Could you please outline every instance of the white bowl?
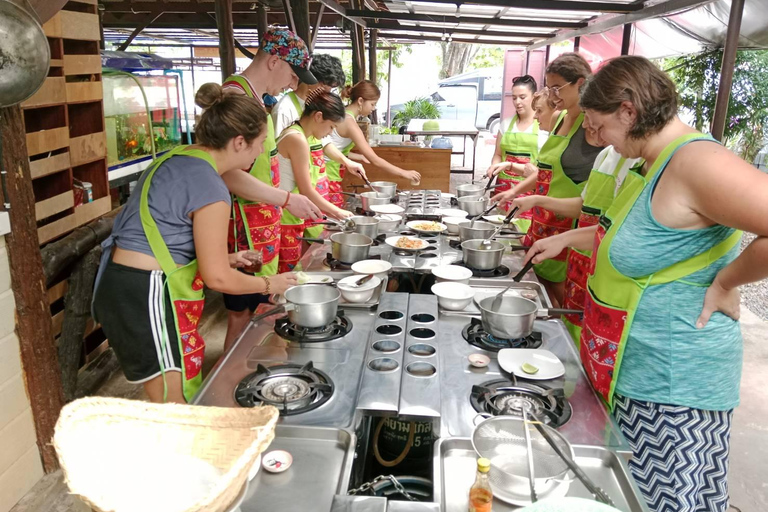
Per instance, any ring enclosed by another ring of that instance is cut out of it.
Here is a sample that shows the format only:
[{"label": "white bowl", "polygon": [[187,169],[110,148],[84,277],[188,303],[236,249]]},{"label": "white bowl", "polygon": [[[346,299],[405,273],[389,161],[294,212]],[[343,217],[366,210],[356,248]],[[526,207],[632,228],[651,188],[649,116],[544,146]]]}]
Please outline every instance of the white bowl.
[{"label": "white bowl", "polygon": [[468,214],[465,210],[449,208],[436,209],[436,213],[444,217],[459,217],[466,218]]},{"label": "white bowl", "polygon": [[399,214],[405,211],[404,207],[394,204],[385,204],[381,205],[371,205],[370,210],[378,214]]},{"label": "white bowl", "polygon": [[375,276],[367,282],[358,287],[352,286],[353,283],[360,279],[360,275],[355,275],[344,278],[337,283],[337,287],[343,297],[347,302],[354,303],[364,303],[371,299],[376,289],[381,283],[381,279]]},{"label": "white bowl", "polygon": [[442,221],[447,227],[447,232],[450,234],[459,235],[459,223],[462,222],[467,221],[466,216],[464,217],[443,217]]},{"label": "white bowl", "polygon": [[479,353],[473,353],[468,356],[468,360],[473,367],[482,368],[486,367],[490,364],[490,359],[487,355]]},{"label": "white bowl", "polygon": [[363,260],[353,264],[351,267],[352,271],[361,275],[374,275],[381,280],[385,278],[392,268],[391,262],[380,260]]},{"label": "white bowl", "polygon": [[464,284],[468,285],[473,274],[472,271],[464,267],[457,265],[443,265],[432,268],[431,272],[436,278],[436,283],[450,282]]},{"label": "white bowl", "polygon": [[395,214],[378,214],[374,217],[379,220],[378,229],[381,232],[387,232],[396,230],[400,225],[402,221],[402,216]]},{"label": "white bowl", "polygon": [[471,303],[475,293],[474,289],[465,284],[450,282],[442,282],[432,286],[431,290],[433,294],[437,296],[439,306],[444,309],[454,311],[459,311],[464,309]]}]

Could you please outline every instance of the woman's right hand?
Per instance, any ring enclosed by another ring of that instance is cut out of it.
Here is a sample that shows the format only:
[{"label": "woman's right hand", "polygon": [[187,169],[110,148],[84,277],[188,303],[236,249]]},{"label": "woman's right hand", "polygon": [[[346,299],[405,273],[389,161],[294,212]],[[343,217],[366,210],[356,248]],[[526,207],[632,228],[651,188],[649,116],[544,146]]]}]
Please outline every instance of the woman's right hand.
[{"label": "woman's right hand", "polygon": [[270,293],[282,295],[288,289],[298,284],[298,279],[296,273],[290,272],[284,273],[266,277],[269,281],[270,285]]},{"label": "woman's right hand", "polygon": [[354,213],[349,211],[338,208],[337,209],[334,213],[333,216],[340,220],[344,220],[355,215]]},{"label": "woman's right hand", "polygon": [[503,203],[512,201],[518,194],[514,186],[513,188],[499,193],[495,195],[490,198],[491,202],[496,202]]},{"label": "woman's right hand", "polygon": [[402,175],[402,178],[406,179],[412,182],[416,182],[417,183],[421,181],[421,174],[418,172],[414,170],[405,170]]},{"label": "woman's right hand", "polygon": [[562,235],[566,235],[567,233],[553,236],[536,241],[527,252],[524,259],[524,263],[528,263],[532,259],[535,265],[558,256],[567,246],[567,239]]},{"label": "woman's right hand", "polygon": [[527,211],[536,206],[538,206],[538,201],[541,196],[533,195],[529,195],[531,196],[518,197],[511,201],[511,207],[519,207],[520,211],[523,212]]},{"label": "woman's right hand", "polygon": [[285,208],[292,214],[300,219],[315,220],[322,218],[322,212],[311,200],[304,196],[299,194],[291,194],[288,203]]},{"label": "woman's right hand", "polygon": [[489,178],[493,178],[493,177],[498,175],[502,170],[508,167],[508,162],[499,162],[490,166],[486,172],[486,176]]}]

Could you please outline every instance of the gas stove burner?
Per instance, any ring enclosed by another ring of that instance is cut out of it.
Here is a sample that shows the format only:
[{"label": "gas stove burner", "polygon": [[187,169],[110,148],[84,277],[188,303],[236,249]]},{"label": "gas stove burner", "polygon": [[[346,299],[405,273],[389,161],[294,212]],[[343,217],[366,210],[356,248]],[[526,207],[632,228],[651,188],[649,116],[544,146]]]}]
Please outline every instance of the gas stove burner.
[{"label": "gas stove burner", "polygon": [[553,389],[543,385],[517,380],[513,375],[513,380],[500,379],[487,382],[472,387],[470,398],[473,408],[478,412],[487,413],[494,416],[503,415],[521,416],[524,409],[527,416],[533,416],[537,419],[554,428],[564,425],[572,417],[572,408],[561,388]]},{"label": "gas stove burner", "polygon": [[335,388],[329,376],[323,372],[314,368],[311,361],[304,365],[292,364],[283,364],[266,367],[260,364],[257,367],[257,371],[247,376],[240,382],[235,390],[235,398],[239,405],[246,407],[252,407],[264,405],[272,405],[279,409],[281,415],[293,415],[314,410],[329,400]]},{"label": "gas stove burner", "polygon": [[534,332],[527,337],[513,340],[496,338],[486,331],[483,327],[480,319],[473,317],[470,323],[465,326],[462,332],[463,337],[469,344],[482,349],[493,352],[497,352],[502,349],[509,348],[539,348],[542,344],[542,336],[540,332]]},{"label": "gas stove burner", "polygon": [[457,250],[461,250],[461,241],[459,240],[450,240],[449,242],[449,246],[453,249]]},{"label": "gas stove burner", "polygon": [[405,230],[398,233],[401,235],[404,236],[418,236],[418,234],[416,232],[408,230]]},{"label": "gas stove burner", "polygon": [[452,264],[460,266],[470,269],[472,272],[474,277],[483,278],[489,278],[506,277],[511,273],[510,268],[504,265],[500,265],[493,269],[487,270],[483,270],[475,269],[465,264],[464,262],[459,261]]},{"label": "gas stove burner", "polygon": [[[331,270],[351,270],[352,264],[344,263],[334,258],[331,253],[327,253],[325,260],[323,261],[323,265]],[[370,256],[366,259],[373,260],[380,260],[382,255],[373,255],[375,256]]]},{"label": "gas stove burner", "polygon": [[331,324],[318,328],[305,328],[297,326],[289,321],[287,317],[276,320],[275,325],[275,332],[282,338],[289,341],[304,343],[313,343],[330,341],[336,339],[346,336],[352,329],[352,322],[344,316],[343,312],[339,310],[338,315]]}]

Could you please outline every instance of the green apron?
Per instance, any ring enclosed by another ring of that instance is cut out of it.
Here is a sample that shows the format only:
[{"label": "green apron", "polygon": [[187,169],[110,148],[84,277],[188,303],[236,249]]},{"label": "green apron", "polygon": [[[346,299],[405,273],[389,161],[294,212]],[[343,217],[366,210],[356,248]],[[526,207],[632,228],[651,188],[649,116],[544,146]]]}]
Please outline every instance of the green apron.
[{"label": "green apron", "polygon": [[[329,189],[328,178],[326,174],[326,166],[323,149],[324,147],[322,141],[312,136],[307,137],[301,128],[301,132],[307,139],[310,150],[310,168],[311,180],[313,185],[317,191],[324,199],[329,200]],[[313,225],[309,223],[304,232],[305,237],[314,238],[319,237],[324,229],[323,225]],[[288,93],[300,117],[303,113],[303,109],[294,91]]]},{"label": "green apron", "polygon": [[[584,114],[580,113],[567,135],[563,136],[554,134],[568,111],[562,111],[552,132],[539,153],[537,165],[539,169],[535,192],[538,195],[560,198],[570,198],[579,196],[586,182],[579,184],[574,183],[564,172],[561,159],[571,139],[583,123]],[[539,206],[533,208],[533,212],[531,226],[524,240],[523,245],[530,246],[537,241],[572,230],[577,220],[556,214]],[[554,282],[563,282],[566,277],[566,262],[567,252],[565,248],[559,255],[534,266],[535,273],[542,278]]]},{"label": "green apron", "polygon": [[[510,122],[509,126],[501,138],[500,147],[504,161],[523,164],[537,160],[539,153],[538,141],[539,135],[539,123],[534,120],[531,133],[516,132],[512,130],[517,124],[518,118],[516,114]],[[525,180],[522,176],[501,171],[498,176],[497,183],[503,186],[496,188],[496,194],[510,189]],[[520,231],[527,232],[530,227],[532,215],[532,211],[528,210],[517,214],[514,223]],[[519,198],[532,195],[533,191],[518,195]],[[501,207],[509,211],[509,202]]]},{"label": "green apron", "polygon": [[741,240],[741,231],[736,231],[723,241],[698,255],[675,264],[654,274],[637,279],[628,277],[620,273],[609,260],[610,248],[617,233],[643,191],[653,178],[669,161],[678,149],[688,143],[697,140],[712,140],[708,135],[690,134],[679,138],[666,147],[653,164],[645,177],[633,172],[629,173],[619,193],[598,224],[585,300],[585,309],[580,346],[580,356],[588,377],[594,388],[612,409],[615,387],[619,375],[621,363],[636,310],[645,290],[649,287],[680,280],[707,267],[728,253]]},{"label": "green apron", "polygon": [[[616,182],[620,171],[626,162],[626,158],[621,157],[611,174],[598,171],[604,163],[608,153],[600,162],[596,162],[596,167],[590,174],[587,184],[577,228],[583,228],[597,225],[601,215],[603,215],[613,201],[616,190]],[[567,309],[583,309],[585,300],[587,276],[592,252],[570,248],[568,254],[564,301],[563,307]],[[577,346],[579,345],[582,319],[579,315],[564,315],[563,320]]]},{"label": "green apron", "polygon": [[[263,260],[262,270],[254,274],[263,276],[276,275],[278,268],[280,241],[280,221],[282,209],[278,206],[248,201],[233,195],[232,210],[228,240],[228,248],[231,254],[243,250],[252,250],[261,252]],[[255,161],[249,172],[255,178],[275,188],[279,188],[279,165],[272,117],[267,114],[268,135],[264,142],[264,151]],[[237,86],[249,97],[258,99],[258,95],[253,90],[247,80],[238,75],[232,75],[223,84]]]},{"label": "green apron", "polygon": [[[176,329],[176,339],[168,339],[169,333],[162,329],[162,344],[178,343],[182,361],[181,367],[184,398],[190,402],[202,384],[202,367],[205,344],[197,329],[204,307],[204,285],[195,259],[181,268],[176,265],[149,210],[148,197],[152,178],[163,162],[176,155],[181,155],[199,158],[206,161],[216,170],[215,162],[209,154],[201,150],[180,146],[170,151],[152,163],[142,187],[140,199],[140,217],[145,234],[153,254],[160,265],[166,278],[165,285],[174,309],[172,313]],[[161,313],[162,325],[166,325],[166,312],[163,306]],[[165,369],[161,358],[159,362],[164,377]]]}]

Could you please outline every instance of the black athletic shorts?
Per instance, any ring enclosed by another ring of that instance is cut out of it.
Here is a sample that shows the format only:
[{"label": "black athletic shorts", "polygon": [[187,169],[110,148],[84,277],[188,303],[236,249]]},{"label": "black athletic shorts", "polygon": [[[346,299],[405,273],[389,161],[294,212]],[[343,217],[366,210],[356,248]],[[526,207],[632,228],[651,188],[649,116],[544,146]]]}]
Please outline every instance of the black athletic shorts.
[{"label": "black athletic shorts", "polygon": [[235,312],[241,312],[249,309],[252,314],[260,304],[268,302],[269,296],[264,294],[254,293],[255,294],[237,295],[223,294],[223,298],[224,304],[227,310]]},{"label": "black athletic shorts", "polygon": [[[96,289],[94,301],[94,311],[103,329],[128,381],[135,383],[142,383],[160,375],[162,371],[181,371],[181,360],[177,333],[170,299],[163,286],[165,278],[161,270],[147,271],[120,265],[110,260]],[[161,307],[164,303],[165,323],[161,318]],[[167,334],[163,343],[163,330]]]}]

